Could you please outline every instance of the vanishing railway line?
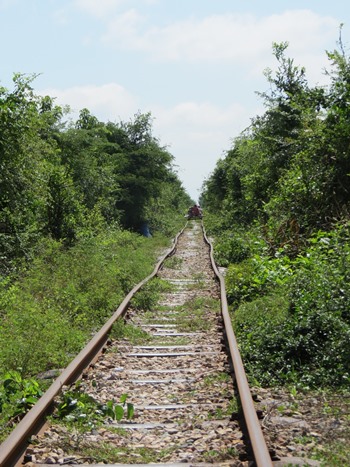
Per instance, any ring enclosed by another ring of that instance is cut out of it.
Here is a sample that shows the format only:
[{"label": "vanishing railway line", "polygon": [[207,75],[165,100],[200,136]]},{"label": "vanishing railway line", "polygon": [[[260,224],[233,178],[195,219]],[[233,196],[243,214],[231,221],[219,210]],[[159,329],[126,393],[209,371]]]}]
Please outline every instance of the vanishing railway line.
[{"label": "vanishing railway line", "polygon": [[[0,466],[5,467],[20,465],[24,462],[28,465],[102,465],[135,465],[154,464],[174,466],[186,463],[190,465],[271,466],[272,462],[265,443],[240,358],[228,314],[223,281],[212,261],[212,254],[199,222],[191,222],[179,236],[168,259],[159,262],[152,276],[156,275],[168,284],[157,306],[151,311],[136,311],[128,306],[132,296],[151,276],[136,287],[125,299],[111,319],[56,381],[0,447]],[[80,377],[84,370],[80,388],[101,404],[120,399],[122,394],[128,394],[127,401],[134,409],[134,416],[129,420],[114,421],[110,418],[102,425],[83,433],[75,432],[60,424],[44,423],[44,416],[53,409],[53,399],[60,391]],[[109,339],[109,333],[115,320],[120,316],[145,339],[134,344],[131,339]],[[242,406],[243,420],[237,402],[237,392]],[[35,435],[43,424],[45,429],[39,435]],[[31,435],[32,444],[27,446],[27,440]]]}]

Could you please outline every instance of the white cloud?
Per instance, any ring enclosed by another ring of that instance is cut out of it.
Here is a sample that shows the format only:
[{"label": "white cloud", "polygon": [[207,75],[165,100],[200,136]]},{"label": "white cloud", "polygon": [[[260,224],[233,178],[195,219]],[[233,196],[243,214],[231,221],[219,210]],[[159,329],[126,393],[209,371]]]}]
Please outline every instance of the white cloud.
[{"label": "white cloud", "polygon": [[193,127],[210,129],[217,128],[221,128],[227,124],[231,124],[233,119],[240,119],[245,109],[239,104],[235,104],[222,108],[208,102],[199,103],[197,102],[182,102],[169,109],[160,109],[156,110],[160,117],[160,120],[168,126],[180,126],[183,128]]},{"label": "white cloud", "polygon": [[69,24],[71,20],[71,16],[67,10],[68,9],[62,8],[54,11],[53,10],[52,16],[56,23],[61,26],[65,26]]},{"label": "white cloud", "polygon": [[55,102],[59,105],[69,105],[72,110],[75,119],[82,108],[88,108],[90,112],[102,121],[126,121],[137,112],[138,108],[137,103],[137,99],[121,86],[115,83],[110,83],[99,86],[93,85],[78,86],[65,89],[45,89],[38,92],[42,95],[49,95],[56,98]]},{"label": "white cloud", "polygon": [[176,22],[164,27],[150,27],[143,31],[141,30],[142,18],[135,10],[130,10],[118,16],[109,22],[103,41],[119,48],[134,49],[146,52],[154,59],[164,61],[179,61],[204,62],[242,60],[247,62],[253,60],[260,60],[262,55],[271,55],[271,48],[272,42],[288,41],[293,45],[293,49],[301,55],[305,49],[319,48],[337,34],[338,21],[330,17],[323,17],[309,10],[295,10],[287,11],[279,15],[273,15],[268,17],[258,18],[250,14],[237,14],[215,15],[209,16],[203,19],[188,19]]},{"label": "white cloud", "polygon": [[108,23],[107,29],[106,33],[102,37],[102,41],[106,44],[110,44],[119,48],[141,50],[145,48],[145,38],[139,33],[139,29],[144,20],[144,19],[135,9],[131,9],[116,17]]}]

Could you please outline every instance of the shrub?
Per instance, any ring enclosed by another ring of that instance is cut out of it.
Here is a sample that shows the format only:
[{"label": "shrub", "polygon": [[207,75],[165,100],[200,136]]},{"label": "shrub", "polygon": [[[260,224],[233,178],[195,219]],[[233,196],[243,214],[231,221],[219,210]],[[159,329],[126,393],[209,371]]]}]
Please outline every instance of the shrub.
[{"label": "shrub", "polygon": [[245,301],[251,301],[259,296],[269,293],[275,288],[287,282],[292,274],[292,265],[288,257],[284,257],[271,259],[265,256],[254,255],[250,258],[245,260],[238,264],[232,264],[228,266],[226,277],[226,290],[229,303],[236,307],[241,303]]},{"label": "shrub", "polygon": [[4,374],[0,379],[0,442],[7,434],[8,430],[13,424],[23,417],[28,410],[35,404],[42,395],[42,391],[38,382],[34,379],[23,379],[19,372],[11,371]]},{"label": "shrub", "polygon": [[222,234],[215,240],[214,249],[214,257],[216,262],[221,266],[226,267],[232,263],[238,263],[248,258],[250,252],[249,248],[240,236],[227,231]]},{"label": "shrub", "polygon": [[54,368],[59,368],[66,365],[73,354],[79,351],[87,336],[79,329],[73,327],[66,316],[61,314],[60,310],[52,307],[49,301],[44,298],[39,302],[27,291],[22,289],[17,285],[0,295],[0,308],[7,311],[3,320],[0,332],[0,370],[18,370],[23,376],[34,375],[39,372]]},{"label": "shrub", "polygon": [[347,386],[350,381],[350,249],[347,235],[341,227],[338,232],[332,234],[318,233],[311,241],[311,245],[304,256],[300,256],[293,262],[294,272],[286,276],[286,281],[282,283],[277,296],[271,293],[262,298],[251,299],[251,303],[242,303],[233,317],[234,326],[242,351],[243,357],[251,374],[262,384],[291,383],[310,387],[327,386]]}]

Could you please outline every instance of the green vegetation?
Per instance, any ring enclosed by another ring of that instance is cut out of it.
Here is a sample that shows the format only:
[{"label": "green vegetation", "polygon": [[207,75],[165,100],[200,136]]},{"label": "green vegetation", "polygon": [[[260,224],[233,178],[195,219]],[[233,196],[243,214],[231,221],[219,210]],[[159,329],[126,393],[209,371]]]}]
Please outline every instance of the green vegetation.
[{"label": "green vegetation", "polygon": [[151,335],[145,331],[141,328],[132,324],[127,323],[121,318],[116,321],[113,326],[110,335],[111,338],[116,339],[124,339],[128,341],[134,345],[138,345],[151,340]]},{"label": "green vegetation", "polygon": [[237,449],[233,447],[222,451],[214,450],[208,450],[204,455],[205,460],[206,460],[210,463],[225,461],[228,459],[235,459],[239,457],[239,453]]},{"label": "green vegetation", "polygon": [[166,259],[164,264],[167,268],[172,269],[180,269],[183,261],[183,259],[177,256],[172,256]]},{"label": "green vegetation", "polygon": [[133,404],[126,402],[128,394],[122,394],[118,403],[112,400],[107,401],[105,404],[101,404],[91,396],[83,392],[78,381],[73,388],[63,393],[60,400],[57,404],[53,417],[56,421],[58,420],[77,429],[88,431],[97,426],[102,424],[106,418],[119,421],[124,418],[129,419],[133,418],[134,410]]},{"label": "green vegetation", "polygon": [[97,463],[109,464],[114,463],[117,459],[119,463],[129,462],[144,463],[156,463],[166,456],[170,454],[172,450],[170,448],[161,450],[157,449],[139,447],[134,449],[126,446],[117,447],[111,443],[104,442],[100,444],[92,443],[88,445],[81,446],[81,453],[85,459],[87,457]]},{"label": "green vegetation", "polygon": [[[16,74],[13,79],[13,91],[0,86],[0,363],[0,427],[5,429],[17,416],[18,405],[9,392],[8,374],[18,374],[19,381],[29,381],[41,391],[47,383],[34,379],[40,373],[65,367],[113,312],[128,291],[151,272],[161,252],[169,246],[169,240],[184,225],[183,215],[191,201],[181,184],[173,167],[173,157],[152,134],[152,118],[150,113],[138,113],[128,122],[101,122],[86,109],[82,109],[76,121],[66,121],[70,110],[56,105],[53,97],[36,95],[32,86],[35,77]],[[151,284],[135,298],[134,306],[144,308],[150,305],[155,298],[158,285]]]},{"label": "green vegetation", "polygon": [[[337,467],[341,465],[348,465],[350,462],[350,455],[348,445],[348,443],[334,440],[330,442],[327,446],[322,449],[316,450],[315,458],[321,461],[321,467]],[[350,433],[345,433],[345,438],[348,439]]]},{"label": "green vegetation", "polygon": [[212,315],[219,311],[220,301],[211,298],[201,297],[197,297],[188,301],[182,305],[175,308],[177,312],[174,318],[174,322],[177,326],[178,331],[183,332],[195,332],[208,330],[213,325],[213,321],[208,317],[209,313]]},{"label": "green vegetation", "polygon": [[[18,407],[17,400],[25,398],[25,394],[19,398],[17,390],[13,397],[8,397],[8,374],[18,374],[19,381],[32,381],[41,392],[47,384],[42,380],[35,381],[35,377],[42,372],[65,367],[91,337],[111,315],[129,289],[151,272],[159,252],[159,248],[164,246],[164,241],[156,238],[148,239],[126,231],[115,231],[111,230],[91,238],[81,240],[75,245],[67,249],[58,241],[48,240],[44,243],[30,267],[16,280],[4,280],[0,286],[0,305],[2,319],[0,330],[0,394],[6,394],[5,403],[0,403],[0,438],[19,418],[16,411]],[[117,324],[117,337],[144,338],[127,327],[127,332],[120,334]],[[162,285],[162,281],[157,281],[147,289],[159,289]],[[21,407],[24,414],[26,407],[22,403]],[[146,297],[146,292],[140,295]]]},{"label": "green vegetation", "polygon": [[44,248],[21,278],[9,285],[5,283],[0,290],[0,304],[4,314],[0,335],[0,368],[18,370],[24,375],[34,375],[45,370],[64,367],[90,337],[92,332],[96,332],[112,313],[125,294],[137,282],[152,271],[155,259],[154,243],[143,237],[124,231],[102,233],[90,239],[82,240],[76,245],[67,250],[56,242],[49,242],[48,247]]},{"label": "green vegetation", "polygon": [[10,371],[4,374],[2,383],[0,386],[0,440],[6,437],[9,433],[14,423],[18,422],[23,416],[38,400],[42,396],[42,391],[37,381],[33,379],[25,379],[16,371]]},{"label": "green vegetation", "polygon": [[205,209],[205,222],[208,233],[215,238],[215,256],[220,265],[227,267],[226,280],[227,292],[234,327],[249,376],[256,385],[289,384],[299,387],[316,387],[347,388],[350,381],[350,194],[350,115],[348,103],[350,92],[350,58],[346,55],[340,36],[339,50],[327,53],[330,62],[329,87],[310,87],[306,78],[306,72],[286,56],[287,43],[274,44],[273,51],[278,63],[277,71],[266,70],[270,91],[260,94],[266,106],[265,114],[253,118],[251,126],[238,137],[203,186],[201,204]]},{"label": "green vegetation", "polygon": [[178,229],[179,221],[190,201],[181,184],[172,166],[173,157],[152,134],[152,118],[150,113],[136,114],[130,122],[102,123],[86,109],[81,110],[78,121],[68,123],[64,121],[68,110],[54,105],[54,98],[36,96],[31,84],[36,77],[17,74],[14,78],[14,91],[0,87],[0,156],[1,162],[0,185],[0,248],[1,260],[0,275],[16,271],[22,262],[32,258],[44,238],[52,238],[67,246],[75,244],[79,239],[89,237],[108,228],[118,226],[138,232],[145,231],[147,223],[152,232],[161,232],[169,237]]},{"label": "green vegetation", "polygon": [[224,372],[219,372],[221,373],[213,373],[206,376],[205,376],[203,380],[204,384],[209,386],[212,384],[220,383],[223,382],[227,382],[231,380],[232,379],[228,373]]},{"label": "green vegetation", "polygon": [[158,278],[154,278],[145,284],[137,293],[133,298],[131,302],[132,307],[137,310],[141,310],[146,312],[152,310],[159,300],[161,293],[172,290],[172,285],[168,282],[164,280]]}]

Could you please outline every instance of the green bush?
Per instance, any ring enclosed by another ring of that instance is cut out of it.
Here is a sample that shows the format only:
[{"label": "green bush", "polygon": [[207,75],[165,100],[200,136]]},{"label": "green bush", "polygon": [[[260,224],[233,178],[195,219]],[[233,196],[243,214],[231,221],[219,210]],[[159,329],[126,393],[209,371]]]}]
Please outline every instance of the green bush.
[{"label": "green bush", "polygon": [[[293,263],[294,273],[286,276],[286,280],[278,289],[278,295],[270,293],[264,297],[242,303],[233,317],[234,328],[241,346],[242,354],[251,375],[262,384],[292,383],[310,387],[327,386],[347,386],[350,381],[350,251],[347,231],[342,227],[338,231],[328,234],[321,232],[311,239],[311,245],[304,256],[298,257]],[[247,276],[244,281],[249,285]]]},{"label": "green bush", "polygon": [[277,372],[283,374],[285,368],[282,353],[276,351],[273,347],[279,338],[279,329],[287,319],[289,306],[289,300],[284,294],[283,288],[272,294],[257,298],[249,302],[242,303],[239,307],[233,314],[232,318],[234,330],[238,340],[243,360],[249,375],[256,383],[269,385],[277,382],[278,376],[273,373]]},{"label": "green bush", "polygon": [[249,248],[243,240],[242,238],[228,231],[226,231],[217,238],[216,238],[214,246],[214,256],[216,263],[221,266],[226,267],[232,263],[238,263],[248,258],[250,252]]},{"label": "green bush", "polygon": [[53,308],[48,300],[44,297],[38,302],[36,297],[16,285],[0,295],[0,308],[7,311],[0,329],[0,366],[1,372],[8,370],[18,370],[23,376],[34,375],[39,372],[54,368],[58,368],[67,365],[72,354],[77,353],[86,339],[86,334],[72,326],[67,316],[61,313],[60,309]]},{"label": "green bush", "polygon": [[255,273],[255,266],[249,259],[238,264],[232,264],[228,267],[225,278],[226,284],[226,292],[229,303],[234,306],[238,306],[241,301],[248,300],[252,300],[260,291],[256,283],[251,280]]},{"label": "green bush", "polygon": [[287,282],[292,273],[292,265],[288,257],[284,257],[271,259],[265,256],[254,255],[250,258],[245,260],[238,264],[230,264],[227,270],[226,277],[226,290],[229,303],[236,307],[242,302],[247,301],[251,301],[259,296],[269,293],[275,288]]},{"label": "green bush", "polygon": [[36,403],[43,393],[38,382],[33,379],[23,379],[19,372],[11,371],[4,374],[0,379],[0,443],[4,437],[5,438],[8,433],[10,427],[17,421],[24,416],[27,411]]},{"label": "green bush", "polygon": [[288,315],[289,305],[289,301],[288,297],[284,295],[283,289],[281,288],[272,294],[257,298],[253,301],[244,303],[235,311],[233,316],[236,329],[239,328],[240,332],[248,333],[252,331],[257,327],[261,329],[262,326],[265,326],[268,320],[274,326],[282,324]]},{"label": "green bush", "polygon": [[[260,299],[265,306],[265,314],[252,314],[251,324],[243,324],[234,318],[234,326],[240,345],[243,359],[246,363],[250,375],[262,385],[284,384],[289,383],[310,387],[327,386],[344,386],[349,384],[350,366],[350,327],[341,322],[338,318],[328,314],[316,312],[312,312],[305,316],[298,314],[293,316],[288,310],[288,301],[283,301],[279,312],[276,311],[275,297]],[[239,309],[241,315],[253,307],[258,308],[256,302],[243,305]]]}]

